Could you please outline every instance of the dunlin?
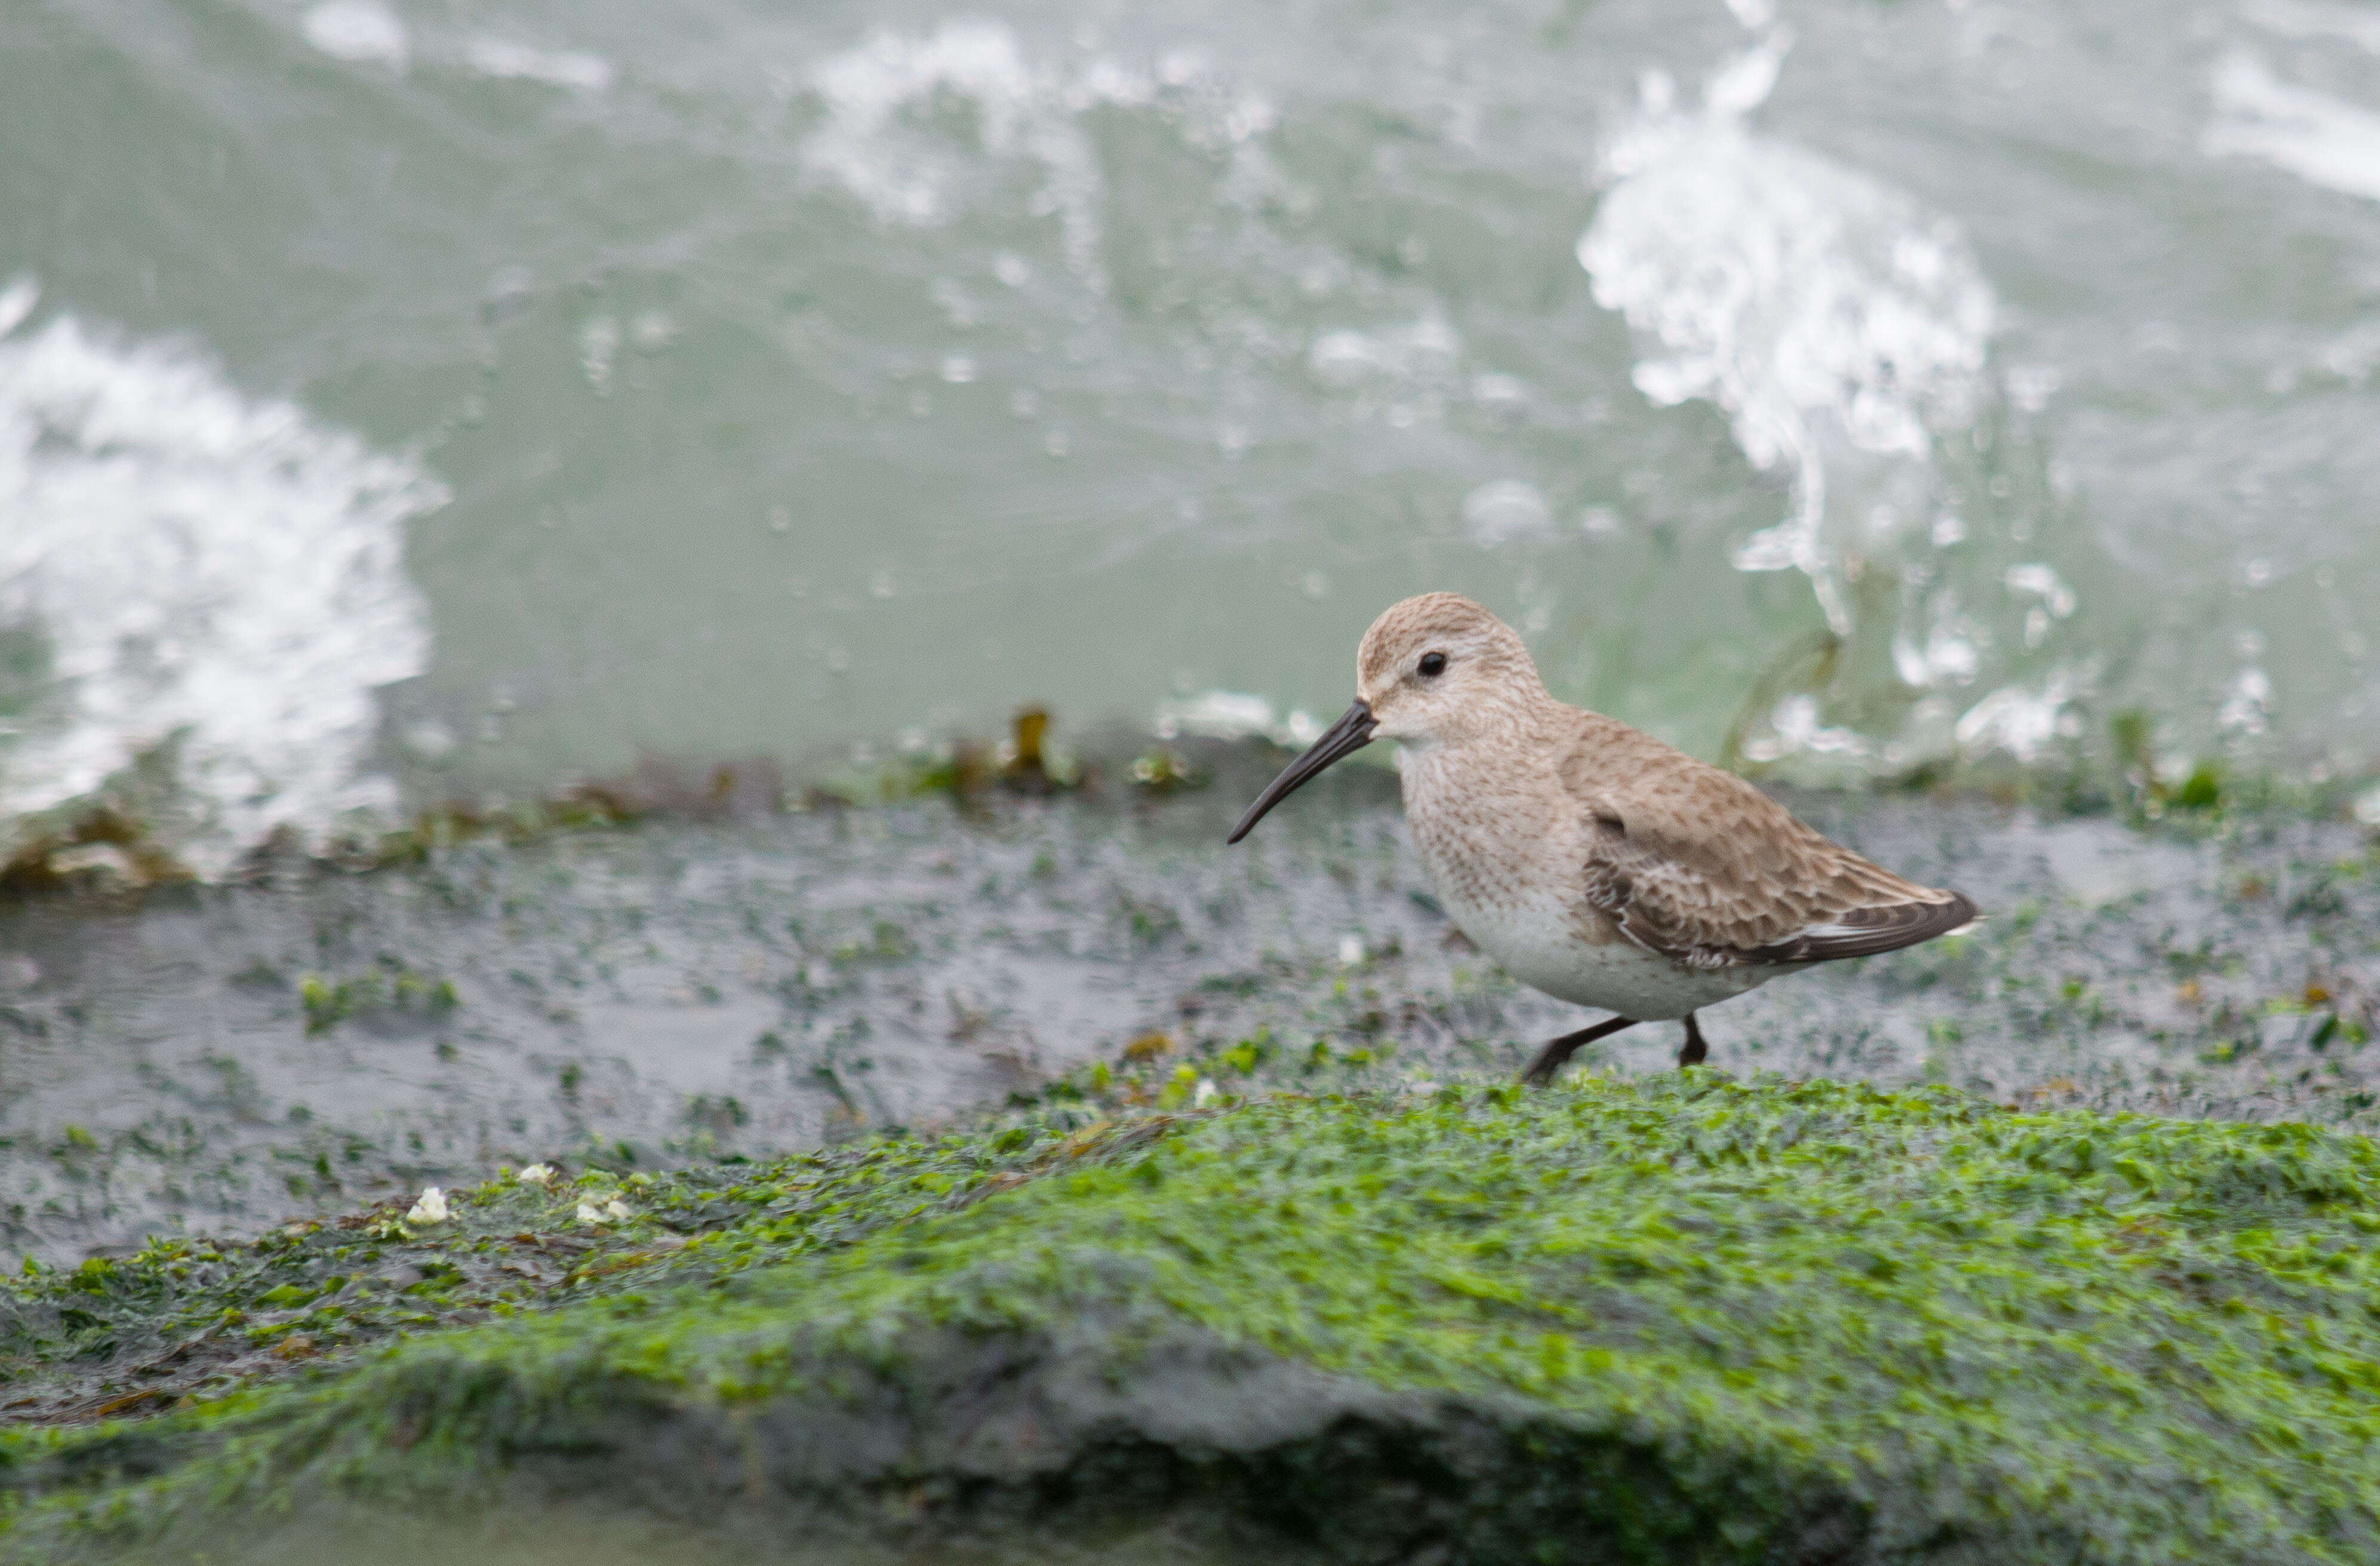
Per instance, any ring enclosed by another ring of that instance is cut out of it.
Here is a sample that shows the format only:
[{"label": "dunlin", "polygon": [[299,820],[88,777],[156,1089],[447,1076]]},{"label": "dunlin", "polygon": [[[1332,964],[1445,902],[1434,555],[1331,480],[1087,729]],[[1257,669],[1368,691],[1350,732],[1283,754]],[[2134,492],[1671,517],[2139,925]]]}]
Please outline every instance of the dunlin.
[{"label": "dunlin", "polygon": [[1448,914],[1468,937],[1525,983],[1562,1000],[1618,1014],[1548,1043],[1524,1075],[1543,1082],[1583,1045],[1644,1020],[1684,1020],[1681,1066],[1706,1058],[1697,1011],[1815,964],[1885,953],[1961,929],[1979,911],[1962,893],[1914,884],[1824,837],[1744,780],[1697,760],[1618,721],[1560,702],[1547,692],[1523,639],[1484,606],[1444,591],[1404,600],[1381,614],[1364,637],[1357,657],[1358,697],[1342,717],[1259,795],[1230,835],[1233,844],[1303,783],[1378,737],[1401,741],[1402,797],[1416,845]]}]

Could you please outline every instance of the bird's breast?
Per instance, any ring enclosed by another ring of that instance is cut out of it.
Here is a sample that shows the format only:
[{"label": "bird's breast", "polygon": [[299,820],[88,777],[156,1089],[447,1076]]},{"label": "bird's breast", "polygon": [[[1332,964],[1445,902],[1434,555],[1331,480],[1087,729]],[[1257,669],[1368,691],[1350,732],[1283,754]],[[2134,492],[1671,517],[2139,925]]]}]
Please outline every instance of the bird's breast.
[{"label": "bird's breast", "polygon": [[1441,755],[1404,766],[1403,786],[1408,821],[1418,853],[1450,918],[1478,946],[1521,981],[1558,998],[1646,1020],[1672,1019],[1760,982],[1749,973],[1700,973],[1629,941],[1585,901],[1585,831],[1568,797],[1548,776],[1540,789],[1509,778],[1480,779]]},{"label": "bird's breast", "polygon": [[1579,825],[1550,775],[1538,779],[1519,771],[1480,766],[1472,757],[1442,751],[1409,752],[1401,778],[1406,814],[1418,853],[1449,912],[1461,909],[1476,917],[1500,911],[1542,915],[1582,903],[1585,862]]}]

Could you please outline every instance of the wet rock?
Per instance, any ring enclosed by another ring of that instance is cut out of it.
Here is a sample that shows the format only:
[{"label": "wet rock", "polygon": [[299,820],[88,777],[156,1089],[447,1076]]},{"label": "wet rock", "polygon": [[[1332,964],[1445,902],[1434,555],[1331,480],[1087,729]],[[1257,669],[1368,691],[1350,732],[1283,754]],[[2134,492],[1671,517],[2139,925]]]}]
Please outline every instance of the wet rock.
[{"label": "wet rock", "polygon": [[[659,1258],[630,1234],[575,1269],[576,1289],[505,1321],[459,1308],[391,1350],[330,1367],[259,1354],[251,1390],[217,1407],[150,1414],[130,1476],[93,1480],[131,1449],[115,1426],[16,1447],[0,1560],[108,1559],[332,1506],[421,1517],[630,1516],[735,1549],[793,1537],[852,1559],[1852,1563],[2357,1560],[2380,1552],[2380,1479],[2363,1458],[2380,1270],[2380,1147],[2343,1132],[2009,1111],[1948,1089],[1902,1094],[1693,1072],[1645,1083],[1589,1077],[1540,1094],[1447,1084],[1426,1095],[1264,1099],[1236,1108],[894,1142],[726,1173],[743,1214]],[[563,1200],[510,1183],[457,1200],[455,1255],[475,1255],[529,1203]],[[717,1201],[662,1179],[636,1187],[642,1209]]]}]

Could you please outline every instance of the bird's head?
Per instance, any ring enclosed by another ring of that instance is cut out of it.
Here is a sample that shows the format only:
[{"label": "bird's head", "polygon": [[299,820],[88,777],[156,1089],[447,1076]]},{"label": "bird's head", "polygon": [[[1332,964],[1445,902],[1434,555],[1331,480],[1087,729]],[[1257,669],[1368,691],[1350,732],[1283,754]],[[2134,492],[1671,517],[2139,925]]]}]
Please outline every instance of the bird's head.
[{"label": "bird's head", "polygon": [[1379,737],[1393,738],[1415,748],[1462,743],[1512,724],[1546,695],[1532,658],[1518,634],[1481,604],[1451,592],[1434,592],[1404,600],[1384,612],[1366,633],[1357,655],[1357,698],[1345,714],[1260,795],[1230,835],[1235,844],[1280,800],[1337,760]]},{"label": "bird's head", "polygon": [[1519,635],[1482,604],[1452,592],[1434,592],[1404,600],[1381,613],[1364,637],[1357,655],[1357,698],[1374,719],[1371,737],[1397,739],[1415,748],[1459,742],[1511,722],[1519,710],[1545,695],[1533,658]]}]

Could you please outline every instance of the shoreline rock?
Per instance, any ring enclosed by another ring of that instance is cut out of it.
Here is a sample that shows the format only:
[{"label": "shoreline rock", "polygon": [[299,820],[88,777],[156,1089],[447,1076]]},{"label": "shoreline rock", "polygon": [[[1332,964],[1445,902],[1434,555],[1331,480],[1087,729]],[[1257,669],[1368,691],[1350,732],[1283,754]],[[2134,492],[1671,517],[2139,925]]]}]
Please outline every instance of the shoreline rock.
[{"label": "shoreline rock", "polygon": [[[736,1560],[735,1539],[814,1539],[820,1558],[1088,1559],[1156,1530],[1196,1558],[1330,1560],[2327,1561],[2380,1554],[2380,1147],[2344,1132],[2000,1109],[1945,1088],[1905,1094],[1694,1072],[1671,1079],[1587,1078],[1542,1095],[1457,1085],[1427,1096],[1275,1097],[1203,1113],[1009,1127],[736,1171],[733,1188],[650,1184],[608,1269],[498,1319],[439,1325],[151,1417],[0,1436],[10,1509],[0,1560],[128,1559],[237,1527],[251,1536],[386,1514],[469,1532],[498,1517],[626,1512]],[[459,1248],[474,1248],[576,1196],[513,1187],[452,1193]],[[709,1205],[690,1244],[655,1251],[650,1232]]]},{"label": "shoreline rock", "polygon": [[[135,907],[71,896],[0,903],[0,1029],[12,1068],[0,1136],[0,1245],[53,1265],[128,1256],[154,1234],[246,1234],[546,1159],[659,1172],[952,1123],[1075,1082],[1116,1111],[1164,1095],[1181,1072],[1231,1093],[1336,1090],[1511,1074],[1578,1015],[1482,960],[1444,919],[1393,804],[1362,802],[1386,774],[1298,808],[1276,837],[1223,848],[1237,783],[1145,803],[1023,799],[711,822],[661,820],[521,844],[468,843],[390,871],[152,893]],[[1804,796],[1795,808],[1879,862],[1969,892],[1994,912],[1975,934],[1767,987],[1708,1018],[1715,1062],[1738,1072],[1959,1086],[2002,1103],[2380,1126],[2380,865],[2362,829],[2269,812],[2141,832],[2111,819],[2041,819],[1902,797]],[[1674,1024],[1631,1029],[1597,1049],[1596,1069],[1666,1071],[1677,1053]]]}]

